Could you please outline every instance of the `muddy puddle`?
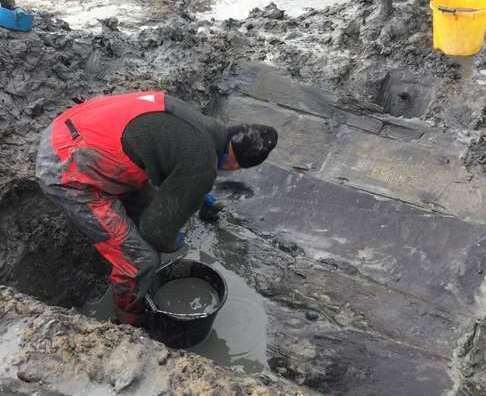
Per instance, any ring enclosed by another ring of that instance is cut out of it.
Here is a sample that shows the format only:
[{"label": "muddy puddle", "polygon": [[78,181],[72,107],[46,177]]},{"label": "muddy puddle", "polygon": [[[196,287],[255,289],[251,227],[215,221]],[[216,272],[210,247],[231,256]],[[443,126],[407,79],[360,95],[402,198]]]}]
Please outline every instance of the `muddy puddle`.
[{"label": "muddy puddle", "polygon": [[[205,254],[203,261],[219,271],[227,282],[228,288],[228,298],[225,304],[216,317],[211,333],[206,340],[196,346],[189,349],[190,351],[208,358],[222,365],[249,373],[261,372],[267,367],[266,358],[266,334],[267,320],[262,297],[249,287],[243,279],[235,273],[229,270]],[[113,306],[110,287],[106,292],[100,299],[86,303],[79,311],[84,314],[102,321],[109,320],[113,317]],[[176,292],[172,287],[164,292],[170,296],[175,297]],[[188,300],[184,299],[183,304],[195,301],[190,291]],[[170,298],[174,302],[177,298]]]},{"label": "muddy puddle", "polygon": [[[268,0],[247,0],[243,1],[231,0],[214,0],[209,2],[208,6],[209,9],[203,12],[200,12],[196,15],[201,19],[209,19],[213,18],[217,20],[223,20],[231,18],[236,19],[243,19],[248,17],[249,12],[255,8],[263,8],[272,2]],[[310,8],[317,9],[322,9],[337,3],[342,3],[346,0],[274,0],[273,2],[276,4],[278,8],[285,11],[287,15],[295,17],[300,15]]]},{"label": "muddy puddle", "polygon": [[228,298],[225,305],[219,312],[213,325],[213,329],[208,338],[200,344],[190,349],[193,352],[209,358],[222,365],[240,369],[248,373],[259,372],[266,368],[266,332],[267,320],[262,297],[249,287],[243,279],[217,262],[212,262],[211,266],[221,272],[228,285]]},{"label": "muddy puddle", "polygon": [[[172,4],[157,0],[146,2],[134,0],[123,1],[119,0],[69,0],[62,2],[50,0],[17,0],[17,5],[31,10],[48,12],[66,21],[72,29],[97,32],[101,31],[100,20],[116,17],[119,23],[118,28],[125,32],[137,32],[142,28],[156,25],[177,6],[176,1]],[[272,2],[268,0],[247,0],[243,1],[229,0],[203,0],[193,2],[190,7],[199,19],[209,19],[224,20],[229,18],[242,19],[248,17],[249,12],[255,8],[263,8]],[[307,8],[322,9],[331,5],[344,2],[346,0],[274,0],[278,7],[283,10],[290,16],[297,16],[305,12]]]},{"label": "muddy puddle", "polygon": [[66,21],[72,29],[92,31],[96,32],[101,30],[101,25],[99,21],[111,17],[116,17],[119,22],[119,29],[126,32],[134,32],[138,30],[143,26],[149,26],[160,21],[163,16],[166,15],[169,9],[165,3],[161,1],[154,1],[149,4],[144,4],[140,1],[132,0],[125,1],[117,0],[69,0],[61,2],[49,0],[17,0],[17,5],[25,8],[31,10],[48,12]]}]

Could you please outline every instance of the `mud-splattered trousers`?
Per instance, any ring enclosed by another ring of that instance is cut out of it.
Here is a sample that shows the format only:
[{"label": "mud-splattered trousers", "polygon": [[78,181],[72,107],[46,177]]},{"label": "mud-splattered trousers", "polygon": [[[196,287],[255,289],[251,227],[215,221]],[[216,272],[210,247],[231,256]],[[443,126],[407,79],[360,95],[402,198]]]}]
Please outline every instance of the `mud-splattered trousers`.
[{"label": "mud-splattered trousers", "polygon": [[134,305],[136,286],[136,276],[153,270],[159,262],[159,255],[140,235],[134,222],[130,219],[122,202],[123,197],[128,193],[141,189],[148,182],[145,173],[126,156],[121,145],[121,137],[126,124],[138,115],[148,112],[164,110],[164,98],[162,93],[144,93],[95,98],[72,108],[58,116],[42,134],[37,158],[36,173],[39,183],[45,194],[64,209],[70,219],[94,244],[99,253],[111,263],[112,270],[109,278],[112,284],[115,305],[122,311],[128,312],[128,317],[121,320],[131,322],[130,312],[135,313],[142,309],[139,303]]}]

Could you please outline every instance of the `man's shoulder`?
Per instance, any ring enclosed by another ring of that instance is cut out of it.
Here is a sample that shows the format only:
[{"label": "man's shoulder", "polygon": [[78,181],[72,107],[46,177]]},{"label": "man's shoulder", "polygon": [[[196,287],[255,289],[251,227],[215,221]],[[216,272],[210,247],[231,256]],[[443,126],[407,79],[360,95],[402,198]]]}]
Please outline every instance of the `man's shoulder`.
[{"label": "man's shoulder", "polygon": [[175,97],[166,96],[165,111],[190,124],[195,128],[200,130],[209,131],[213,129],[223,129],[223,124],[215,118],[204,114],[194,106]]}]

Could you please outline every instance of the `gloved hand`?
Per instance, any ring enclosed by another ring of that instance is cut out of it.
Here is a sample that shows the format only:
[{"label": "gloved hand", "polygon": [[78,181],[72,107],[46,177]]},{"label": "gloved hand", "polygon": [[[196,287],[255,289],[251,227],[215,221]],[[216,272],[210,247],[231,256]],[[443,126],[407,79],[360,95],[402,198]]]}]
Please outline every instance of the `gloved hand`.
[{"label": "gloved hand", "polygon": [[182,232],[180,230],[177,234],[176,239],[176,251],[178,251],[184,247],[185,245],[185,234]]},{"label": "gloved hand", "polygon": [[157,272],[158,272],[166,266],[179,260],[185,256],[188,252],[188,246],[184,242],[184,233],[179,232],[176,239],[177,249],[176,251],[168,253],[159,253],[159,261],[158,265],[147,266],[140,269],[136,276],[136,297],[134,302],[140,301],[144,298],[150,287]]},{"label": "gloved hand", "polygon": [[219,213],[224,209],[224,204],[216,199],[212,194],[206,194],[203,204],[199,212],[199,216],[201,220],[208,222],[213,222],[217,221],[219,217]]},{"label": "gloved hand", "polygon": [[152,266],[147,266],[139,270],[137,274],[135,279],[136,283],[135,294],[135,298],[132,304],[139,304],[144,298],[150,287],[151,286],[158,267],[154,265],[150,265]]},{"label": "gloved hand", "polygon": [[159,252],[159,262],[150,262],[140,268],[135,278],[135,287],[133,293],[133,300],[127,308],[131,309],[141,302],[150,288],[157,272],[159,271],[165,266],[173,262],[178,260],[186,255],[188,251],[188,247],[185,243],[185,235],[183,232],[179,231],[176,236],[176,242],[175,240],[176,249],[172,252]]}]

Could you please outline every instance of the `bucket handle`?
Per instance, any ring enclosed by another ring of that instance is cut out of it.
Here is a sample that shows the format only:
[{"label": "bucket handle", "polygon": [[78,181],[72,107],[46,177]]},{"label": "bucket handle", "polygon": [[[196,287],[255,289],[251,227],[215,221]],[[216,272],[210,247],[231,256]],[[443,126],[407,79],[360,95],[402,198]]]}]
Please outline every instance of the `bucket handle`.
[{"label": "bucket handle", "polygon": [[170,315],[176,318],[184,318],[182,319],[193,318],[202,319],[206,318],[212,314],[208,313],[203,313],[205,312],[199,313],[179,314],[163,311],[158,308],[152,298],[148,295],[145,295],[145,300],[148,305],[150,309],[153,313],[159,312],[168,315]]},{"label": "bucket handle", "polygon": [[159,273],[166,268],[170,266],[174,263],[184,258],[188,253],[188,248],[189,247],[185,246],[173,253],[167,255],[165,261],[163,261],[159,267],[155,270],[155,273]]},{"label": "bucket handle", "polygon": [[442,6],[438,6],[437,9],[442,12],[446,13],[455,14],[458,12],[477,12],[486,10],[486,9],[482,9],[462,8],[453,8]]},{"label": "bucket handle", "polygon": [[[157,274],[164,270],[166,268],[185,257],[187,253],[187,249],[181,249],[176,255],[171,257],[163,263],[160,267],[156,269],[155,273]],[[150,309],[154,312],[158,311],[158,308],[152,299],[149,295],[145,295],[145,300],[149,306]]]},{"label": "bucket handle", "polygon": [[442,12],[447,13],[455,14],[457,10],[455,9],[445,7],[441,6],[440,7],[439,5],[438,10]]},{"label": "bucket handle", "polygon": [[145,298],[145,300],[149,306],[149,307],[152,312],[156,312],[158,309],[154,302],[150,296],[146,295]]}]

